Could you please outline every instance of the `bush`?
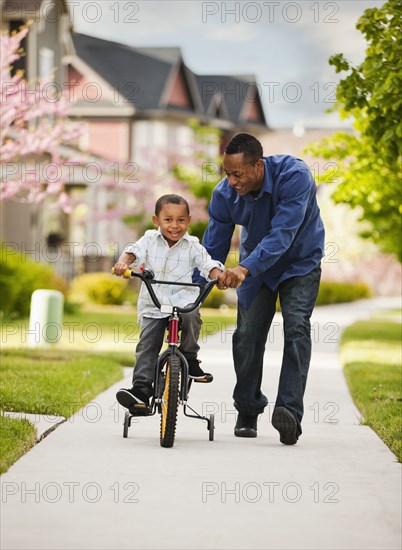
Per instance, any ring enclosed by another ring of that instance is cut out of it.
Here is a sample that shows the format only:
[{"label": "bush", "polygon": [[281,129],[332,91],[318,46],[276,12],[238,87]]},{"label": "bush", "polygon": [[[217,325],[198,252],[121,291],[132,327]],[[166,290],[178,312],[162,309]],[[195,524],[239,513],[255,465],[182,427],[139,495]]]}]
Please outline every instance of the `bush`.
[{"label": "bush", "polygon": [[97,304],[104,305],[122,305],[127,299],[128,295],[127,284],[127,280],[122,278],[118,278],[110,274],[101,272],[82,274],[75,278],[72,283],[71,290],[71,300],[81,303],[87,301]]},{"label": "bush", "polygon": [[372,296],[372,293],[370,289],[366,284],[361,282],[357,283],[346,283],[331,281],[322,281],[320,285],[317,301],[317,305],[324,305],[338,303],[349,302],[364,298],[368,298]]},{"label": "bush", "polygon": [[29,258],[26,254],[22,254],[12,251],[2,244],[1,249],[0,292],[0,310],[3,317],[20,317],[29,315],[31,296],[36,289],[51,289],[61,291],[66,298],[68,291],[68,284],[63,278],[55,274],[50,266],[35,262]]},{"label": "bush", "polygon": [[[332,281],[321,281],[318,295],[316,305],[326,305],[349,302],[365,298],[369,298],[373,295],[370,289],[365,283],[344,283]],[[276,305],[276,311],[281,311],[279,296]]]},{"label": "bush", "polygon": [[[321,281],[320,287],[317,300],[317,305],[323,305],[348,302],[371,297],[372,293],[369,287],[364,283],[344,283],[332,281]],[[218,308],[223,304],[227,302],[227,296],[225,292],[218,290],[215,286],[203,304],[204,307],[213,308]],[[278,298],[276,310],[280,312],[280,304]]]}]

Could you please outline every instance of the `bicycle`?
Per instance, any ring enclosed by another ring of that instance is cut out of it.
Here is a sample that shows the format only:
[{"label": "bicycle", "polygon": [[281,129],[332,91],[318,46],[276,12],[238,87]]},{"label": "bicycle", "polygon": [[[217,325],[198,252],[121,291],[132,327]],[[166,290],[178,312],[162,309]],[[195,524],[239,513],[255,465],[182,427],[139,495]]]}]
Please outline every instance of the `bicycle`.
[{"label": "bicycle", "polygon": [[[126,412],[123,425],[123,437],[127,438],[132,418],[140,416],[152,416],[158,412],[161,416],[160,425],[160,443],[162,447],[170,447],[174,446],[179,403],[183,408],[183,412],[185,416],[206,421],[210,441],[214,441],[214,415],[202,416],[189,406],[187,402],[192,381],[189,377],[189,368],[187,360],[178,348],[180,341],[180,328],[181,315],[192,311],[202,304],[216,284],[216,279],[205,284],[199,283],[188,283],[164,281],[154,279],[154,273],[150,270],[143,270],[139,272],[128,270],[124,273],[125,277],[132,278],[137,277],[144,283],[154,304],[162,313],[170,313],[167,330],[167,349],[160,354],[155,365],[154,386],[154,392],[150,399],[149,405],[136,403]],[[195,302],[185,307],[161,304],[151,285],[160,284],[199,287],[201,290]],[[193,414],[188,414],[187,409],[189,409]]]}]

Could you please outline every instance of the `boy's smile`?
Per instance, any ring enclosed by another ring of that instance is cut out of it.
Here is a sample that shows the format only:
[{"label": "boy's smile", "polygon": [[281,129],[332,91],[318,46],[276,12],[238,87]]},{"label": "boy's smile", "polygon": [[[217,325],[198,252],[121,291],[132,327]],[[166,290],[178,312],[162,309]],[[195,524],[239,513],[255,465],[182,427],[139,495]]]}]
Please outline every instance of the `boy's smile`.
[{"label": "boy's smile", "polygon": [[191,221],[191,217],[188,213],[187,208],[185,204],[179,204],[170,203],[164,204],[158,215],[153,215],[153,222],[155,226],[159,227],[162,234],[168,243],[170,247],[176,243],[184,236]]}]

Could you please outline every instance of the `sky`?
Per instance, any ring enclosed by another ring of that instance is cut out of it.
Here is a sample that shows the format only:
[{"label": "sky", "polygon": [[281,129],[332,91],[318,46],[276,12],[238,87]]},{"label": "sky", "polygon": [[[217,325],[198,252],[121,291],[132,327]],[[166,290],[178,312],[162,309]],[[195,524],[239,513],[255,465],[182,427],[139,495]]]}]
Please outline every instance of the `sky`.
[{"label": "sky", "polygon": [[247,1],[155,0],[96,0],[69,0],[74,31],[137,47],[161,46],[180,47],[185,64],[196,74],[254,75],[259,88],[267,122],[273,128],[314,128],[337,127],[348,124],[340,121],[337,113],[328,114],[324,112],[332,107],[335,99],[335,89],[340,77],[328,63],[330,55],[341,53],[355,64],[363,60],[366,46],[363,35],[354,27],[364,9],[381,6],[385,1],[347,0]]}]

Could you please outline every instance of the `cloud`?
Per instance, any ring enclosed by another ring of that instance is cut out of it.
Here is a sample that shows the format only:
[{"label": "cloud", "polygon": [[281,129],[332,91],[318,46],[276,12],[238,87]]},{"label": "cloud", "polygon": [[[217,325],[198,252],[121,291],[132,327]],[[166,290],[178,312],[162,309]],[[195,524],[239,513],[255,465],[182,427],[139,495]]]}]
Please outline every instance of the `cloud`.
[{"label": "cloud", "polygon": [[256,35],[250,27],[244,24],[242,25],[236,25],[236,27],[217,27],[209,29],[204,36],[206,40],[217,42],[230,43],[251,43],[256,41]]}]

